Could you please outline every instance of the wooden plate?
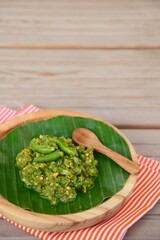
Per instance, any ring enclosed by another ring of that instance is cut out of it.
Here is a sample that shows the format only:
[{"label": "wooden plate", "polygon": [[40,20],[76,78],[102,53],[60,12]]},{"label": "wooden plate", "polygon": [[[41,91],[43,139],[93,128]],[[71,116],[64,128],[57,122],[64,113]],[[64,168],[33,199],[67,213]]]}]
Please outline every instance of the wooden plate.
[{"label": "wooden plate", "polygon": [[[0,195],[0,213],[11,220],[15,222],[24,226],[36,229],[44,230],[49,231],[67,231],[76,230],[88,227],[100,222],[105,219],[109,219],[111,217],[121,208],[124,203],[128,198],[132,192],[136,182],[137,175],[130,175],[125,184],[123,188],[108,200],[101,204],[95,207],[85,211],[78,213],[69,214],[65,215],[54,215],[42,214],[25,210],[11,203],[5,199]],[[34,113],[30,113],[13,119],[7,122],[0,127],[0,139],[4,138],[11,130],[28,122],[42,120],[61,115],[73,116],[77,116],[99,120],[111,126],[124,138],[128,145],[132,156],[133,161],[137,162],[136,154],[133,147],[127,138],[117,129],[109,123],[97,117],[86,114],[71,111],[67,110],[46,110],[44,111],[39,111]]]}]

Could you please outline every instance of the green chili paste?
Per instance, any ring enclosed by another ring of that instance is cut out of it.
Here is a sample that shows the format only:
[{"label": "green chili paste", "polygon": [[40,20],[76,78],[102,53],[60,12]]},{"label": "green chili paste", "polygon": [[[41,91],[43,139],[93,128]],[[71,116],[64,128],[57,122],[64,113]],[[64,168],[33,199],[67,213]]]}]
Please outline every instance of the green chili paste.
[{"label": "green chili paste", "polygon": [[71,138],[58,137],[54,137],[46,135],[40,135],[40,137],[32,139],[28,147],[24,149],[17,155],[16,160],[16,165],[20,171],[21,178],[27,188],[31,188],[39,192],[40,192],[41,196],[49,199],[52,204],[56,204],[59,202],[68,202],[74,200],[76,197],[78,192],[81,191],[85,192],[94,186],[94,181],[98,174],[97,167],[98,163],[93,154],[93,147],[85,148],[81,146],[75,146]]}]

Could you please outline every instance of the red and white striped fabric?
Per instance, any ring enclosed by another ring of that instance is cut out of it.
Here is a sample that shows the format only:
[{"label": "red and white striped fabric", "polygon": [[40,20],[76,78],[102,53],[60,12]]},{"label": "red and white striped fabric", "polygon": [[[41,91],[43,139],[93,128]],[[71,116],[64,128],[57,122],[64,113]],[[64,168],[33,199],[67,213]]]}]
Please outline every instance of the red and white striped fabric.
[{"label": "red and white striped fabric", "polygon": [[[144,156],[138,156],[138,162],[140,167],[140,171],[136,186],[130,198],[129,199],[114,217],[107,221],[104,221],[92,227],[76,231],[73,231],[65,233],[53,232],[41,231],[33,229],[17,224],[1,215],[4,219],[30,234],[42,240],[87,240],[91,239],[110,240],[118,240],[123,238],[128,228],[130,227],[152,208],[158,201],[160,197],[159,188],[159,177],[160,163],[152,158],[142,157]],[[0,124],[16,116],[22,115],[29,112],[37,111],[40,109],[34,105],[30,105],[18,112],[15,111],[6,107],[0,108]]]}]

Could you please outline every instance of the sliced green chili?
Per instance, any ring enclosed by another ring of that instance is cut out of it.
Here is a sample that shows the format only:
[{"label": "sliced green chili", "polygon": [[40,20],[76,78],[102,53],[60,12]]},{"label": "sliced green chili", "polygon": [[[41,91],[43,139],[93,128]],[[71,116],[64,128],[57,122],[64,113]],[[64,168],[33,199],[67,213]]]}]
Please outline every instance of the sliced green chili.
[{"label": "sliced green chili", "polygon": [[61,151],[58,150],[54,152],[46,155],[44,156],[39,156],[34,159],[34,162],[50,162],[58,159],[64,156],[64,153]]},{"label": "sliced green chili", "polygon": [[47,154],[48,154],[54,151],[55,149],[56,148],[48,145],[42,145],[44,146],[36,144],[32,142],[31,144],[31,148],[36,151],[40,153]]},{"label": "sliced green chili", "polygon": [[75,149],[73,149],[69,147],[66,145],[65,145],[64,141],[60,139],[56,139],[55,141],[59,148],[63,151],[71,156],[75,156],[76,154],[76,153]]}]

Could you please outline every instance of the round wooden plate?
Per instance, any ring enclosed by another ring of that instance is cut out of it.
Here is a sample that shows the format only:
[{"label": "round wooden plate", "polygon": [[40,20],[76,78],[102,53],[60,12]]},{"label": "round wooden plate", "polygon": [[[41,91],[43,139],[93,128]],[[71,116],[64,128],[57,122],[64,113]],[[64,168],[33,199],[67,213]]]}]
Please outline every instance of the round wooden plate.
[{"label": "round wooden plate", "polygon": [[[136,182],[137,175],[130,175],[125,184],[123,188],[108,200],[101,204],[95,207],[85,211],[78,213],[69,214],[65,215],[54,215],[42,214],[25,210],[11,203],[5,199],[0,195],[0,213],[4,216],[15,222],[24,226],[36,229],[44,230],[49,231],[67,231],[76,230],[88,227],[100,222],[105,219],[109,219],[111,217],[121,208],[124,203],[128,198],[132,192]],[[4,138],[11,130],[28,122],[42,120],[61,115],[73,116],[77,116],[99,120],[111,126],[124,138],[128,145],[132,156],[133,161],[137,162],[136,154],[133,147],[129,141],[119,130],[109,123],[97,117],[86,114],[71,111],[67,110],[46,110],[27,114],[13,119],[3,124],[0,128],[0,139]]]}]

